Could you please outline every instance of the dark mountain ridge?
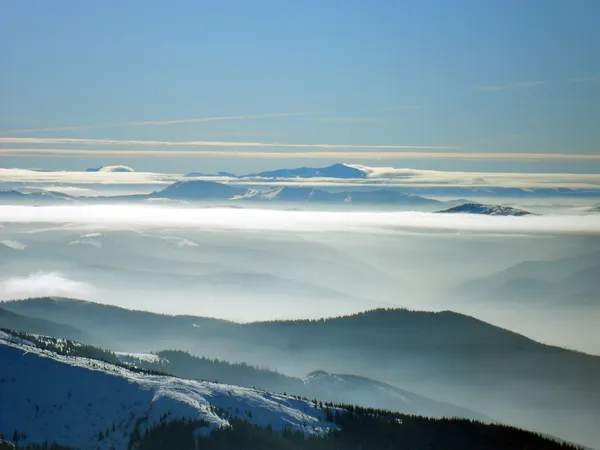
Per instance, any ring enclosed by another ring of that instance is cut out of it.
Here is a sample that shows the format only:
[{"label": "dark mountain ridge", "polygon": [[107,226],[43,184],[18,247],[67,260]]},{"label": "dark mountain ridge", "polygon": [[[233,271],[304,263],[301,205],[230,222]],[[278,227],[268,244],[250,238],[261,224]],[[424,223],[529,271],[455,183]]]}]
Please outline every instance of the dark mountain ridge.
[{"label": "dark mountain ridge", "polygon": [[488,205],[470,202],[437,212],[440,213],[445,213],[449,214],[453,213],[474,214],[478,214],[496,216],[521,216],[532,215],[532,213],[524,210],[506,206],[496,205]]}]

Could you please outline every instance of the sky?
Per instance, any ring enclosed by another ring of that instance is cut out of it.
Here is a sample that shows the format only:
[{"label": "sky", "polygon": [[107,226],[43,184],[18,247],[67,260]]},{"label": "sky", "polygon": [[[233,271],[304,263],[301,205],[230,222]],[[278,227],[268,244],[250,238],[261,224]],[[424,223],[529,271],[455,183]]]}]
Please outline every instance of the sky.
[{"label": "sky", "polygon": [[[124,164],[141,171],[180,173],[192,171],[245,173],[282,167],[321,166],[335,162],[452,171],[501,172],[600,173],[600,3],[594,0],[506,0],[502,2],[427,0],[416,2],[390,1],[224,1],[214,2],[181,1],[27,2],[5,0],[0,6],[0,167],[80,170],[110,164]],[[537,154],[525,160],[516,155]]]}]

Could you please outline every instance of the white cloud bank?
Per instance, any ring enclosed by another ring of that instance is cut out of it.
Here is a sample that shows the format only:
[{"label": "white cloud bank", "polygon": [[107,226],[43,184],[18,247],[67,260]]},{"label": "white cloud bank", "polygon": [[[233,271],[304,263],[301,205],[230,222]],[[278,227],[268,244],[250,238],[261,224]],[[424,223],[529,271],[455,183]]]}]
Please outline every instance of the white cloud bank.
[{"label": "white cloud bank", "polygon": [[37,272],[24,277],[12,276],[0,282],[0,295],[4,298],[16,298],[46,296],[58,296],[80,298],[85,298],[93,291],[92,286],[86,283],[73,280],[58,272]]},{"label": "white cloud bank", "polygon": [[121,229],[125,228],[150,229],[165,227],[175,227],[199,230],[237,230],[303,232],[350,232],[363,233],[428,232],[476,233],[532,235],[600,235],[600,215],[559,215],[511,217],[459,214],[442,214],[415,212],[349,212],[293,211],[217,208],[211,209],[199,209],[138,205],[100,205],[35,207],[25,206],[1,205],[0,210],[0,223],[49,223],[93,226],[97,229]]},{"label": "white cloud bank", "polygon": [[[347,164],[366,173],[366,178],[347,179],[329,178],[292,178],[266,179],[259,177],[235,178],[213,176],[189,178],[181,174],[170,174],[146,172],[106,172],[40,171],[21,169],[0,169],[0,183],[36,183],[57,185],[61,183],[78,184],[165,185],[178,181],[196,179],[247,185],[264,185],[268,183],[289,186],[306,186],[325,187],[330,186],[349,187],[370,184],[383,187],[439,187],[443,186],[482,187],[549,188],[570,188],[575,189],[600,188],[600,174],[542,173],[467,172],[426,170],[386,167],[372,167],[355,164]],[[69,193],[62,188],[61,192]]]}]

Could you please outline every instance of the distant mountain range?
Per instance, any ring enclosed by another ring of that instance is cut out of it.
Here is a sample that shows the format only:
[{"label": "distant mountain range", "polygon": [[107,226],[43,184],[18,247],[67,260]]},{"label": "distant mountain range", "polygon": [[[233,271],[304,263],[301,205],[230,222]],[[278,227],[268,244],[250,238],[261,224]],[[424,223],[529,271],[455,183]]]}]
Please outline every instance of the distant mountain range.
[{"label": "distant mountain range", "polygon": [[194,201],[199,202],[213,201],[242,203],[247,202],[299,203],[314,203],[376,205],[420,206],[440,206],[448,203],[436,200],[392,190],[383,189],[360,191],[330,192],[325,190],[308,187],[277,187],[264,190],[257,190],[219,182],[198,180],[176,182],[159,191],[148,194],[143,194],[91,197],[74,197],[53,192],[39,191],[27,193],[22,193],[15,190],[7,191],[0,191],[0,201],[9,203],[42,204],[72,202],[76,201],[89,203],[112,202],[132,202],[166,200]]},{"label": "distant mountain range", "polygon": [[253,203],[260,202],[299,204],[316,204],[378,206],[384,205],[406,207],[422,207],[432,211],[437,207],[451,207],[437,212],[441,213],[461,213],[510,216],[520,216],[533,214],[527,211],[502,205],[489,205],[461,200],[442,201],[411,194],[394,189],[379,189],[373,187],[369,189],[331,192],[327,190],[310,187],[297,187],[279,186],[261,190],[212,181],[199,180],[177,181],[159,191],[146,194],[88,197],[75,197],[60,193],[45,191],[37,191],[24,193],[14,190],[0,191],[0,201],[15,204],[46,204],[72,202],[101,203],[114,202],[156,202],[160,201],[195,202]]},{"label": "distant mountain range", "polygon": [[194,180],[177,182],[158,192],[150,194],[149,198],[161,198],[195,200],[212,200],[242,202],[255,202],[310,203],[355,204],[367,205],[372,204],[386,204],[411,206],[416,205],[443,205],[440,201],[403,193],[398,191],[381,189],[364,191],[331,192],[310,187],[277,187],[265,190],[250,189],[209,181]]},{"label": "distant mountain range", "polygon": [[[275,368],[289,374],[303,375],[318,367],[329,373],[351,373],[402,387],[410,392],[477,411],[505,422],[553,434],[594,446],[600,445],[600,432],[594,425],[600,421],[600,357],[593,356],[541,344],[519,335],[464,315],[448,312],[435,313],[400,310],[378,310],[356,315],[316,321],[304,320],[241,324],[220,320],[188,316],[166,316],[73,300],[39,299],[3,303],[0,307],[15,313],[72,326],[92,336],[96,345],[132,352],[146,352],[163,348],[176,348],[203,356]],[[570,420],[563,420],[566,413]]]},{"label": "distant mountain range", "polygon": [[238,201],[264,201],[281,202],[316,203],[321,202],[326,203],[349,204],[386,204],[409,205],[440,205],[442,202],[435,200],[403,193],[392,190],[381,189],[366,191],[330,192],[325,190],[308,187],[278,187],[271,189],[262,191],[254,190],[249,190],[244,194],[231,198],[231,200]]},{"label": "distant mountain range", "polygon": [[467,203],[437,212],[440,213],[455,213],[478,214],[497,216],[519,216],[532,215],[532,213],[524,210],[506,206],[496,205],[488,205],[477,203]]}]

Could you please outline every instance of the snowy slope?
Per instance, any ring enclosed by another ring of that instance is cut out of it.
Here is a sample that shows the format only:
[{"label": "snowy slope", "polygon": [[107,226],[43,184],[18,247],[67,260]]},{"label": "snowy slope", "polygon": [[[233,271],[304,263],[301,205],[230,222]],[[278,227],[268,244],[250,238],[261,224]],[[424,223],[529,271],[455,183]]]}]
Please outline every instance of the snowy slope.
[{"label": "snowy slope", "polygon": [[[126,448],[130,437],[137,425],[142,432],[144,427],[156,424],[167,415],[167,420],[184,417],[205,420],[212,427],[228,426],[227,420],[219,415],[218,408],[262,426],[270,425],[275,429],[280,429],[285,425],[313,434],[322,434],[335,425],[324,421],[324,411],[314,407],[308,402],[281,395],[276,395],[247,388],[132,372],[124,368],[88,358],[64,356],[40,349],[27,342],[0,331],[0,432],[10,436],[16,430],[27,434],[27,443],[49,441],[84,449]],[[99,441],[99,432],[106,436]]]}]

